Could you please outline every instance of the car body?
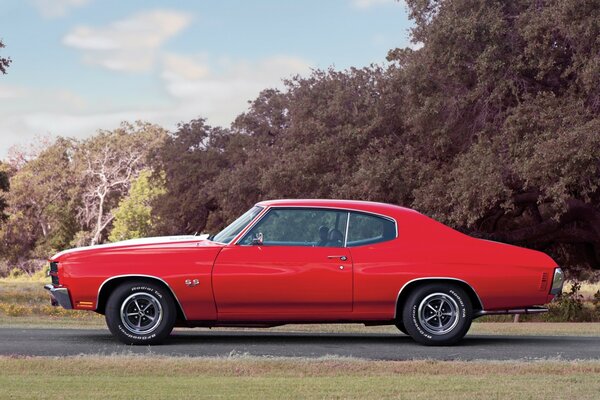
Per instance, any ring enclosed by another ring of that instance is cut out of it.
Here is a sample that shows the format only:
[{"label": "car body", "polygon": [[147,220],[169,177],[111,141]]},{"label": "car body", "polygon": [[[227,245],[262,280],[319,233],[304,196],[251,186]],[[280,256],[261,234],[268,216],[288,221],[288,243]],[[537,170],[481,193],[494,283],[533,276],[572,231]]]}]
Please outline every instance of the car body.
[{"label": "car body", "polygon": [[473,318],[488,314],[529,313],[546,311],[541,305],[548,303],[562,290],[563,272],[550,257],[543,253],[506,244],[472,238],[408,208],[383,203],[343,200],[273,200],[258,203],[233,223],[211,239],[189,236],[142,239],[63,251],[50,259],[53,284],[45,286],[51,292],[53,304],[80,310],[92,310],[106,315],[109,328],[121,341],[134,344],[157,343],[167,338],[173,326],[241,326],[267,327],[291,323],[362,323],[368,325],[393,324],[423,344],[453,344],[465,335]]}]

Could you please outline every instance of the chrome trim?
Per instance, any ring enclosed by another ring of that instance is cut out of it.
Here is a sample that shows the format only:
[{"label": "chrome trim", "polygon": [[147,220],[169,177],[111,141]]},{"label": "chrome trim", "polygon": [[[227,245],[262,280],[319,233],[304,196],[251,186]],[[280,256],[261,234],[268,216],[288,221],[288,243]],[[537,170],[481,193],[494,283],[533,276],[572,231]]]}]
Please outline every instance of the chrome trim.
[{"label": "chrome trim", "polygon": [[[364,210],[347,207],[318,206],[309,206],[277,205],[275,206],[261,206],[265,208],[265,212],[257,215],[257,219],[242,231],[236,239],[229,243],[230,244],[237,245],[238,243],[245,235],[255,225],[272,209],[302,208],[305,209],[328,209],[340,211],[348,211],[348,215],[350,212],[355,212],[373,215],[393,221],[395,226],[395,237],[389,241],[397,239],[399,235],[397,220],[393,217],[386,215]],[[346,234],[348,231],[349,221],[349,214],[348,216],[346,230]],[[345,238],[344,248],[346,248],[347,236]]]},{"label": "chrome trim", "polygon": [[260,205],[256,204],[252,207],[257,207],[261,208],[261,210],[250,223],[243,228],[238,235],[233,238],[230,242],[226,243],[213,241],[215,243],[226,245],[233,244],[231,243],[235,244],[234,242],[241,236],[239,235],[243,235],[250,225],[253,225],[253,221],[257,221],[255,220],[260,217],[268,208],[269,207],[262,206],[258,206]]},{"label": "chrome trim", "polygon": [[348,211],[347,214],[347,220],[345,233],[344,238],[344,245],[345,249],[347,247],[348,237],[349,228],[350,216],[350,211]]},{"label": "chrome trim", "polygon": [[[152,294],[144,292],[135,292],[124,300],[121,305],[120,312],[121,321],[124,327],[132,333],[138,335],[145,335],[155,331],[162,321],[163,315],[162,307],[159,300]],[[137,300],[142,300],[142,299],[148,302],[145,308],[141,308]],[[151,306],[154,310],[154,316],[150,315],[146,312]],[[150,321],[142,330],[142,323],[144,318]],[[136,326],[131,319],[131,317],[137,317],[138,323]],[[130,312],[128,312],[130,306],[136,307]]]},{"label": "chrome trim", "polygon": [[398,318],[397,317],[397,313],[398,305],[399,298],[403,290],[410,284],[417,281],[432,280],[446,280],[457,281],[463,283],[467,285],[472,289],[483,309],[484,305],[475,289],[467,282],[461,279],[449,277],[424,277],[422,278],[416,278],[409,281],[405,283],[399,291],[396,299],[394,313],[394,319]]},{"label": "chrome trim", "polygon": [[96,310],[98,309],[99,299],[100,294],[102,289],[105,284],[112,280],[120,278],[132,277],[136,277],[147,278],[155,279],[165,284],[167,288],[168,288],[175,299],[183,315],[185,320],[187,320],[185,313],[185,311],[175,293],[167,282],[161,278],[154,276],[150,275],[138,274],[125,274],[123,275],[119,275],[111,277],[105,280],[100,286],[98,290],[97,298],[96,303]]},{"label": "chrome trim", "polygon": [[60,305],[62,307],[66,309],[73,309],[72,304],[70,298],[68,289],[63,287],[56,287],[52,284],[47,284],[43,288],[49,291],[52,299],[52,305],[56,306]]},{"label": "chrome trim", "polygon": [[512,309],[500,310],[481,310],[474,313],[474,317],[479,317],[487,315],[495,315],[518,314],[537,314],[547,312],[550,310],[548,308],[540,307],[535,307],[533,308]]},{"label": "chrome trim", "polygon": [[553,279],[550,294],[554,295],[558,295],[562,293],[562,291],[564,283],[564,274],[561,268],[557,267],[554,271]]},{"label": "chrome trim", "polygon": [[[423,329],[433,335],[443,335],[449,333],[455,328],[459,321],[459,307],[455,300],[448,294],[440,292],[436,292],[428,295],[421,302],[418,307],[417,316],[419,323]],[[438,319],[438,325],[434,325],[428,321]],[[440,301],[439,308],[437,308],[432,305],[436,301]],[[447,304],[447,312],[443,314],[444,304]],[[444,323],[444,317],[449,317],[447,321]],[[426,316],[428,313],[433,315]]]},{"label": "chrome trim", "polygon": [[270,209],[270,207],[264,206],[260,206],[258,207],[263,207],[262,211],[258,214],[257,215],[254,220],[249,223],[233,240],[226,244],[229,245],[237,245],[238,243],[246,234],[248,232],[267,214]]}]

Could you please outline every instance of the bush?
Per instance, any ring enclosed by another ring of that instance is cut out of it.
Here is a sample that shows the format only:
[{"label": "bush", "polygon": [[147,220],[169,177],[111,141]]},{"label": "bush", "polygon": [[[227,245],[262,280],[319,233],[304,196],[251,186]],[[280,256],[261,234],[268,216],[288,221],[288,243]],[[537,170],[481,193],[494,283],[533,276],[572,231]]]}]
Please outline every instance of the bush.
[{"label": "bush", "polygon": [[554,302],[548,304],[549,312],[545,319],[549,321],[564,322],[591,322],[599,319],[598,310],[598,306],[593,307],[586,306],[583,295],[580,293],[581,287],[581,282],[574,282],[568,292],[564,292],[559,295]]},{"label": "bush", "polygon": [[596,312],[600,317],[600,290],[599,290],[594,294],[592,302],[594,306]]}]

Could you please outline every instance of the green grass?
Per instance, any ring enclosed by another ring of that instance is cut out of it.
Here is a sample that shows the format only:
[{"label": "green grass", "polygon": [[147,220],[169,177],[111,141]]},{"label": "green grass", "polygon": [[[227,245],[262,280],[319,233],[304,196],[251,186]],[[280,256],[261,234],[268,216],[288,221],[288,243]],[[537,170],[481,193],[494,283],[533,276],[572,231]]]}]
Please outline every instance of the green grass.
[{"label": "green grass", "polygon": [[[534,399],[560,399],[564,398],[595,399],[600,391],[600,361],[565,362],[554,361],[518,362],[370,361],[340,358],[304,359],[259,358],[242,356],[226,358],[185,358],[122,356],[82,356],[54,358],[40,357],[0,357],[0,399],[55,399],[76,398],[97,399],[162,398],[257,399],[424,399],[438,397],[469,399],[489,398]],[[0,327],[47,328],[105,328],[103,317],[92,312],[64,310],[49,306],[49,296],[43,289],[44,280],[23,278],[19,280],[0,280]],[[600,336],[600,323],[498,322],[474,322],[469,334],[520,335],[581,335]],[[359,324],[319,324],[315,325],[291,325],[273,328],[266,331],[346,333],[377,333],[400,334],[394,326],[365,327]],[[218,328],[224,331],[238,330],[231,328]]]},{"label": "green grass", "polygon": [[553,361],[533,362],[484,362],[404,361],[371,361],[333,358],[316,360],[243,357],[224,358],[182,358],[118,356],[107,357],[86,357],[44,358],[14,358],[0,357],[0,397],[15,399],[43,398],[48,399],[78,398],[95,399],[162,398],[258,399],[425,399],[437,397],[471,399],[488,398],[535,399],[595,399],[600,391],[600,362],[592,361],[566,362]]}]

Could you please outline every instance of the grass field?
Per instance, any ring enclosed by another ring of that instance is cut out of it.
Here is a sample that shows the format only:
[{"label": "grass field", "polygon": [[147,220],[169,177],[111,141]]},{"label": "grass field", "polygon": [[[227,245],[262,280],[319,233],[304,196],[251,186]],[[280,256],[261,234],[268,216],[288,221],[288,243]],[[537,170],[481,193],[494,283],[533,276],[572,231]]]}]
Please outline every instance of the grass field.
[{"label": "grass field", "polygon": [[0,358],[0,397],[15,399],[47,399],[78,398],[95,399],[163,398],[256,399],[413,399],[446,398],[477,399],[485,398],[536,399],[597,399],[600,392],[600,362],[564,362],[554,361],[532,362],[516,362],[370,361],[351,359],[270,359],[247,357],[192,359],[188,358],[138,357],[125,356],[99,357],[38,358]]},{"label": "grass field", "polygon": [[[533,361],[501,362],[479,361],[371,361],[341,358],[301,359],[297,358],[262,358],[240,355],[223,358],[186,358],[117,355],[113,356],[47,357],[0,357],[0,399],[57,399],[76,398],[97,399],[162,398],[257,399],[424,399],[438,397],[469,399],[596,399],[600,390],[600,361]],[[0,280],[0,327],[47,328],[105,328],[103,316],[90,312],[69,311],[49,306],[48,296],[42,288],[42,279]],[[600,323],[504,322],[474,322],[468,335],[575,335],[600,336]],[[367,327],[357,324],[320,324],[316,325],[291,325],[273,328],[268,331],[346,333],[379,333],[400,334],[394,326]]]}]

